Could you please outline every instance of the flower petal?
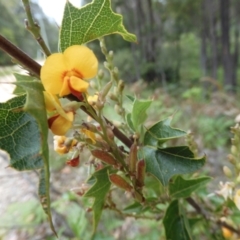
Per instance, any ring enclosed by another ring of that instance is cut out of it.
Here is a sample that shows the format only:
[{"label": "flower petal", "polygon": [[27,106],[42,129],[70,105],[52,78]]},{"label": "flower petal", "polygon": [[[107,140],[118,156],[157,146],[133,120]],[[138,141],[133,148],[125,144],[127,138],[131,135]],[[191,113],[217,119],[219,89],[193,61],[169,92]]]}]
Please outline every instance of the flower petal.
[{"label": "flower petal", "polygon": [[73,89],[78,92],[83,92],[84,94],[87,90],[89,85],[89,83],[81,79],[74,76],[71,76],[69,82],[70,85],[72,89]]},{"label": "flower petal", "polygon": [[69,88],[69,77],[67,76],[65,77],[64,78],[62,84],[61,90],[59,91],[59,95],[60,97],[65,96],[71,93],[70,89]]},{"label": "flower petal", "polygon": [[43,94],[44,94],[44,98],[47,111],[51,112],[52,111],[56,110],[57,108],[57,106],[61,106],[59,100],[56,95],[52,95],[51,93],[44,91]]},{"label": "flower petal", "polygon": [[80,77],[84,79],[88,79],[92,78],[97,74],[98,66],[98,61],[92,50],[85,46],[79,45],[73,45],[65,50],[63,54],[64,55],[64,59],[67,65],[68,70],[72,70],[78,72]]},{"label": "flower petal", "polygon": [[67,69],[67,67],[65,63],[64,57],[62,53],[57,53],[50,55],[46,60],[43,66],[42,66],[40,74],[42,82],[46,91],[49,92],[53,94],[59,94],[60,91],[62,87],[63,81],[63,76]]},{"label": "flower petal", "polygon": [[69,119],[72,119],[72,121],[70,121],[60,115],[52,122],[51,127],[51,131],[54,133],[52,134],[63,136],[61,135],[65,135],[70,128],[72,128],[72,122],[74,118],[74,116],[73,112],[69,112],[65,114],[67,114]]}]

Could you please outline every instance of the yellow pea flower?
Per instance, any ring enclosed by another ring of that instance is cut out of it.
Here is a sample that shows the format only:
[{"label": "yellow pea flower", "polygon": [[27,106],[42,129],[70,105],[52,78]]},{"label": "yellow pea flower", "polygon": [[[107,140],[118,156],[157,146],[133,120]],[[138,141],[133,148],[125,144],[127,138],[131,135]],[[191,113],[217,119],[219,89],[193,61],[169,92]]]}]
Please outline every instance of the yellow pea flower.
[{"label": "yellow pea flower", "polygon": [[74,139],[69,139],[65,136],[56,136],[56,135],[52,138],[54,139],[53,144],[54,142],[54,149],[57,153],[61,154],[65,154],[72,150],[73,147],[77,145],[77,141]]},{"label": "yellow pea flower", "polygon": [[62,53],[55,53],[49,56],[46,60],[44,64],[41,69],[41,73],[40,74],[42,82],[46,91],[54,95],[58,95],[61,97],[67,95],[71,93],[77,97],[82,100],[82,94],[80,93],[85,93],[87,91],[89,84],[86,80],[93,78],[97,74],[98,64],[97,58],[94,54],[88,47],[84,46],[77,45],[73,45],[68,48]]},{"label": "yellow pea flower", "polygon": [[52,95],[51,93],[47,92],[42,92],[44,93],[45,103],[47,111],[51,112],[55,112],[48,120],[48,125],[51,130],[53,133],[53,134],[61,136],[66,134],[69,129],[72,128],[72,124],[74,119],[74,113],[75,112],[71,111],[66,112],[62,107],[56,95]]}]

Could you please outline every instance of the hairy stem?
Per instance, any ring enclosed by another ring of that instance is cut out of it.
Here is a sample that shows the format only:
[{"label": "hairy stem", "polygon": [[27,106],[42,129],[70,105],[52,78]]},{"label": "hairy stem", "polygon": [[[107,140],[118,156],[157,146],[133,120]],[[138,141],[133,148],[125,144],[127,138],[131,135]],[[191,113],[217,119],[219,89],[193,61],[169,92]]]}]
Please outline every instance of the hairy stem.
[{"label": "hairy stem", "polygon": [[26,27],[32,34],[42,49],[46,56],[52,55],[41,35],[40,30],[40,26],[35,22],[34,22],[29,3],[29,0],[22,0],[27,17],[27,20],[25,21],[26,25]]}]

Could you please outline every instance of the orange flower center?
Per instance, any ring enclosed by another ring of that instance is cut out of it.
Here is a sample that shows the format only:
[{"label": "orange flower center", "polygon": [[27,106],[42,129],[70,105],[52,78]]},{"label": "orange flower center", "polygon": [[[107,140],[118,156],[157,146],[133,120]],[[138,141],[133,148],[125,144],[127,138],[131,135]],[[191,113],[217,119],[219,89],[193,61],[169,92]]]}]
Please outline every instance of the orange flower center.
[{"label": "orange flower center", "polygon": [[72,76],[74,76],[81,79],[83,78],[83,75],[77,70],[73,68],[73,69],[66,71],[63,73],[62,80],[65,81],[63,80],[67,78],[68,79]]}]

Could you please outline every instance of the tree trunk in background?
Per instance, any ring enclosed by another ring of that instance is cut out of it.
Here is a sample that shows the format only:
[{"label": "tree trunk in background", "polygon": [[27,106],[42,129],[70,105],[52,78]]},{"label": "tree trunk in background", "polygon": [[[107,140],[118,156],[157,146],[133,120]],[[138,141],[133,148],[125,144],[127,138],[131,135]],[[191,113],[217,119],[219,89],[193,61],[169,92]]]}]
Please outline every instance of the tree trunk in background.
[{"label": "tree trunk in background", "polygon": [[200,37],[201,35],[201,62],[202,74],[203,76],[207,76],[207,43],[207,31],[206,26],[207,28],[206,19],[206,0],[203,0],[202,3],[201,7],[202,9],[202,23]]},{"label": "tree trunk in background", "polygon": [[236,90],[235,85],[236,87],[236,79],[233,79],[233,74],[234,68],[233,63],[233,59],[231,55],[230,48],[230,40],[229,27],[230,29],[229,20],[230,0],[220,0],[220,12],[221,28],[221,32],[222,52],[222,57],[224,73],[224,83],[226,88],[231,91],[235,91]]},{"label": "tree trunk in background", "polygon": [[237,72],[239,56],[239,30],[240,16],[239,18],[240,5],[239,0],[237,1],[235,1],[233,6],[234,12],[235,23],[234,42],[234,52],[232,58],[233,66],[233,78],[235,81],[235,86],[237,86]]},{"label": "tree trunk in background", "polygon": [[147,47],[147,57],[146,55],[147,60],[154,63],[156,58],[155,56],[156,48],[156,41],[154,29],[155,24],[154,21],[154,13],[152,4],[152,0],[147,0],[147,7],[149,20],[148,29]]},{"label": "tree trunk in background", "polygon": [[216,14],[217,6],[217,2],[213,0],[209,1],[206,1],[206,8],[208,16],[209,22],[209,26],[211,46],[211,74],[214,79],[217,80],[217,76],[218,60],[218,50],[217,31],[216,27],[217,25],[217,19]]}]

